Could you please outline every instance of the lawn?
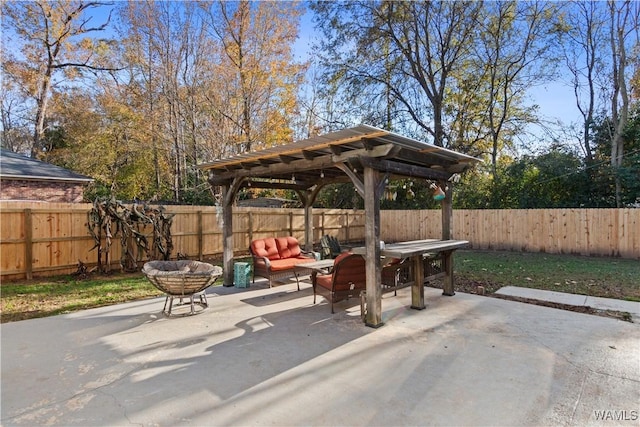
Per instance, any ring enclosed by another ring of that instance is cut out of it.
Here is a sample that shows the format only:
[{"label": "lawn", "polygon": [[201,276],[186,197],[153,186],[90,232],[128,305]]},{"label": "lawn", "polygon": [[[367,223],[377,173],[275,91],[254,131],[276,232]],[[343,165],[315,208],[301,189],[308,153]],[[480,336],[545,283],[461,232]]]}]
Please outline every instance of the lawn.
[{"label": "lawn", "polygon": [[493,292],[503,286],[509,285],[609,298],[613,298],[640,302],[640,264],[638,260],[538,253],[526,253],[487,251],[460,251],[456,254],[454,267],[458,286],[477,283],[483,285],[488,292]]},{"label": "lawn", "polygon": [[[635,301],[640,301],[640,261],[606,258],[593,258],[565,255],[538,254],[507,252],[473,251],[458,251],[455,256],[456,291],[475,292],[478,286],[483,286],[488,294],[504,286],[511,285]],[[41,317],[147,298],[161,296],[161,292],[151,285],[141,273],[127,274],[113,274],[104,276],[93,276],[83,279],[72,276],[65,276],[27,281],[5,282],[0,288],[0,304],[1,322],[6,322]],[[221,278],[215,283],[220,286]]]}]

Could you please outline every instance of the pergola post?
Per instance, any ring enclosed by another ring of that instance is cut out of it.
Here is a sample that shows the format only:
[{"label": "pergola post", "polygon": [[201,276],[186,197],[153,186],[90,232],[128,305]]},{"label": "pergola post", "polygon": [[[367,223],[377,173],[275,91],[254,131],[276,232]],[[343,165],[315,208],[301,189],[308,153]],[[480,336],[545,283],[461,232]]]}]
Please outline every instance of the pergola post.
[{"label": "pergola post", "polygon": [[312,212],[313,204],[322,186],[317,184],[311,191],[296,191],[304,206],[305,234],[305,251],[313,251],[313,232],[314,228]]},{"label": "pergola post", "polygon": [[381,283],[380,254],[380,207],[379,194],[380,190],[379,183],[379,172],[371,167],[364,167],[364,194],[365,216],[366,280],[366,310],[365,325],[376,328],[383,325],[381,317]]},{"label": "pergola post", "polygon": [[[452,206],[453,184],[449,182],[449,183],[442,181],[444,182],[439,182],[445,193],[445,198],[442,202],[442,240],[450,240],[452,236],[453,210]],[[453,278],[453,251],[444,251],[442,255],[442,267],[447,273],[444,280],[443,289],[443,295],[450,296],[455,296]]]},{"label": "pergola post", "polygon": [[222,225],[223,247],[223,286],[230,287],[234,285],[234,263],[233,220],[233,210],[234,190],[232,189],[232,185],[223,185],[222,210],[223,220]]},{"label": "pergola post", "polygon": [[305,251],[313,251],[313,223],[312,210],[312,206],[306,202],[304,209],[305,231]]},{"label": "pergola post", "polygon": [[445,193],[445,197],[442,201],[442,240],[450,240],[452,235],[453,210],[452,205],[452,183],[444,181],[440,181],[439,184]]}]

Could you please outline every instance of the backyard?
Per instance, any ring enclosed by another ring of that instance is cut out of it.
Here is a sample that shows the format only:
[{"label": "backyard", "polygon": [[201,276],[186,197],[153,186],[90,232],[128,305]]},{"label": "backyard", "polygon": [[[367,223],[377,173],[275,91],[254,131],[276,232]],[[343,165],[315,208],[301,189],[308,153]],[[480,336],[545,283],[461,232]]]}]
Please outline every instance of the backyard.
[{"label": "backyard", "polygon": [[[640,275],[640,264],[637,260],[552,254],[459,250],[455,256],[456,292],[477,293],[480,286],[491,297],[495,291],[504,286],[517,286],[632,301],[640,301],[640,287],[637,280]],[[108,275],[89,274],[85,277],[71,275],[3,283],[0,296],[1,322],[8,322],[59,314],[153,297],[163,295],[140,273],[125,274],[114,272]],[[219,259],[206,260],[217,265],[222,264]],[[222,285],[219,278],[215,285]],[[439,283],[434,281],[433,286],[438,287]]]}]

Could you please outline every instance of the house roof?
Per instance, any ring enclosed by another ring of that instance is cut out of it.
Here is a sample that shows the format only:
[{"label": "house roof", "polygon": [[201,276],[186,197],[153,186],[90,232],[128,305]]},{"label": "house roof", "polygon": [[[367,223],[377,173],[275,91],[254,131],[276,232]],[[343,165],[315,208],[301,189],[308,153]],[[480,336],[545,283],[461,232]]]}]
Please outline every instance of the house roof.
[{"label": "house roof", "polygon": [[[448,180],[452,175],[463,172],[481,160],[470,156],[367,125],[360,125],[354,127],[313,137],[288,144],[276,146],[198,165],[201,169],[209,172],[209,182],[213,185],[226,185],[238,178],[253,181],[253,186],[259,185],[261,180],[269,180],[271,188],[309,188],[319,183],[350,182],[350,178],[346,172],[355,171],[362,171],[365,165],[386,173],[391,177],[414,177],[435,180]],[[277,185],[278,181],[284,182],[281,186]]]},{"label": "house roof", "polygon": [[93,178],[79,174],[67,169],[31,158],[15,153],[5,149],[0,149],[0,178],[5,179],[24,180],[59,181],[83,183],[88,183],[94,181]]}]

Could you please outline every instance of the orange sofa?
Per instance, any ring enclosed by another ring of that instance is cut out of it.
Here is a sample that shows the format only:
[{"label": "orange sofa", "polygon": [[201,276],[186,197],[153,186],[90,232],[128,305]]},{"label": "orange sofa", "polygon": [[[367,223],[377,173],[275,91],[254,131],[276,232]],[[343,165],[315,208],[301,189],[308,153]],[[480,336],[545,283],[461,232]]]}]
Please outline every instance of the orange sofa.
[{"label": "orange sofa", "polygon": [[315,258],[312,252],[306,252],[302,251],[297,239],[288,235],[287,237],[271,237],[253,240],[250,245],[249,249],[253,259],[253,283],[256,276],[268,278],[270,287],[273,287],[273,281],[283,280],[292,277],[296,277],[299,289],[298,273],[295,268],[300,264],[315,261]]}]

